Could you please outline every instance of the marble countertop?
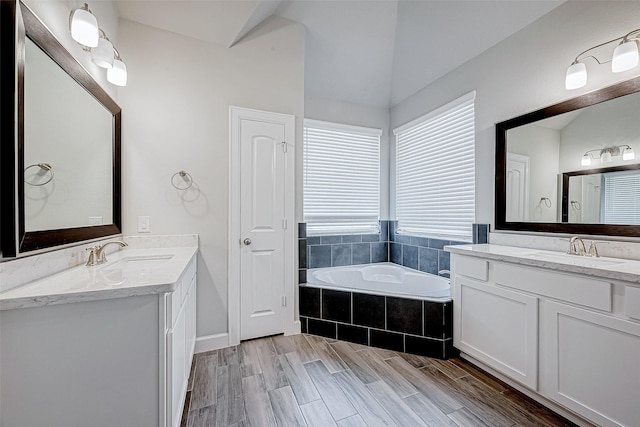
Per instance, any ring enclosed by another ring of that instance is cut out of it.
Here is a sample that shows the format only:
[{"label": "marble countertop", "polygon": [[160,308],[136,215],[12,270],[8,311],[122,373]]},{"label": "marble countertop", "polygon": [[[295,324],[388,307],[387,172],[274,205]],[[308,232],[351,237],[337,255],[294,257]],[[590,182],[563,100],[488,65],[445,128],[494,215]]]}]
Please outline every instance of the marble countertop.
[{"label": "marble countertop", "polygon": [[186,247],[143,249],[126,248],[115,253],[107,255],[108,262],[102,265],[91,267],[81,265],[25,284],[0,293],[0,310],[4,310],[117,298],[141,295],[159,294],[175,290],[176,283],[198,250],[197,246]]},{"label": "marble countertop", "polygon": [[514,263],[560,271],[589,275],[603,278],[612,279],[640,284],[640,261],[618,258],[600,257],[596,258],[584,256],[572,255],[561,252],[538,249],[507,246],[492,244],[472,244],[470,245],[452,245],[444,247],[446,251],[456,254]]}]

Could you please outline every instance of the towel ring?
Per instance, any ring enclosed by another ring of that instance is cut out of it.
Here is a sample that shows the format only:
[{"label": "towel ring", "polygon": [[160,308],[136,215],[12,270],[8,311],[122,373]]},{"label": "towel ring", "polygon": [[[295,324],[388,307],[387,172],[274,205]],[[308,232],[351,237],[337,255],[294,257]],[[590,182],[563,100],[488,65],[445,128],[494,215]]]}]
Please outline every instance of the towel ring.
[{"label": "towel ring", "polygon": [[[182,171],[177,172],[172,176],[171,181],[172,186],[178,190],[179,190],[183,191],[188,189],[193,185],[193,181],[192,176],[188,173],[182,170]],[[181,177],[184,182],[189,184],[186,186],[182,186],[176,185],[175,179],[177,176]]]},{"label": "towel ring", "polygon": [[572,208],[577,211],[581,210],[581,205],[579,201],[571,201],[570,203]]},{"label": "towel ring", "polygon": [[34,186],[43,186],[51,182],[54,178],[54,176],[51,165],[47,163],[39,163],[35,164],[32,164],[25,168],[25,173],[30,169],[35,167],[39,167],[42,172],[43,170],[43,174],[49,173],[49,178],[47,181],[37,184],[31,183],[26,180],[26,178],[24,182],[29,185]]},{"label": "towel ring", "polygon": [[540,200],[539,204],[543,204],[548,208],[552,207],[551,206],[551,201],[550,199],[546,197],[542,197]]}]

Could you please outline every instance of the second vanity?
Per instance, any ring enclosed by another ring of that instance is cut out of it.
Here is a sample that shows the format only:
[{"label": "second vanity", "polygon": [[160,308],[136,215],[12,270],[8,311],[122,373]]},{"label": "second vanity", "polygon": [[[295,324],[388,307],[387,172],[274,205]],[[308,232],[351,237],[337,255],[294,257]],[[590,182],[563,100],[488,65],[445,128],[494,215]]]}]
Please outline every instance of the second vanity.
[{"label": "second vanity", "polygon": [[524,392],[585,425],[589,422],[603,426],[635,426],[640,418],[640,371],[637,364],[640,359],[640,261],[606,258],[594,258],[534,249],[485,244],[446,247],[451,254],[452,294],[454,301],[454,345],[465,357],[516,385]]},{"label": "second vanity", "polygon": [[179,426],[195,344],[196,328],[196,260],[197,246],[188,247],[122,250],[108,256],[108,263],[95,267],[78,266],[0,293],[0,377],[1,425],[8,427],[44,425],[51,426]]}]

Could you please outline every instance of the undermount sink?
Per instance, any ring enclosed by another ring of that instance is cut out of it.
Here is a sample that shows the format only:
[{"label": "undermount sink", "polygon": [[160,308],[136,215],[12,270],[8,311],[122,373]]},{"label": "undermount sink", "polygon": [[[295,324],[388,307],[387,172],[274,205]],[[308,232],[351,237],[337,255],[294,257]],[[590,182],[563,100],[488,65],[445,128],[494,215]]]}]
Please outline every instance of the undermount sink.
[{"label": "undermount sink", "polygon": [[166,255],[133,256],[125,257],[111,264],[106,265],[103,269],[105,271],[114,270],[133,271],[137,271],[156,267],[160,267],[160,266],[173,258],[174,255],[168,254]]},{"label": "undermount sink", "polygon": [[576,255],[559,252],[555,253],[543,252],[526,253],[526,257],[543,261],[555,262],[579,266],[590,267],[598,267],[622,264],[626,261],[616,259],[596,257],[592,257]]}]

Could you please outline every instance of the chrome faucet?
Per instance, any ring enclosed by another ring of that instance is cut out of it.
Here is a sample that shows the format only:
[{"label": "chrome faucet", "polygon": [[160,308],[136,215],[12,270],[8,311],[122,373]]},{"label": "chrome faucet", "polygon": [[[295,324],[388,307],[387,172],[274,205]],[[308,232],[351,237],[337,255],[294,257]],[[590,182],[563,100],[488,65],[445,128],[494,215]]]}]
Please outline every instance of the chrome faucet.
[{"label": "chrome faucet", "polygon": [[569,249],[566,253],[571,254],[584,256],[588,255],[583,241],[580,237],[576,236],[574,236],[570,238]]},{"label": "chrome faucet", "polygon": [[590,244],[589,249],[587,255],[593,257],[599,257],[599,253],[598,252],[595,241],[592,240]]},{"label": "chrome faucet", "polygon": [[128,246],[128,244],[122,241],[112,241],[104,244],[88,248],[86,250],[90,251],[87,263],[84,265],[89,266],[93,266],[103,264],[107,262],[106,256],[104,251],[107,246],[112,244],[116,244],[122,247]]},{"label": "chrome faucet", "polygon": [[438,275],[446,274],[450,276],[450,270],[444,269],[439,271],[438,270]]}]

